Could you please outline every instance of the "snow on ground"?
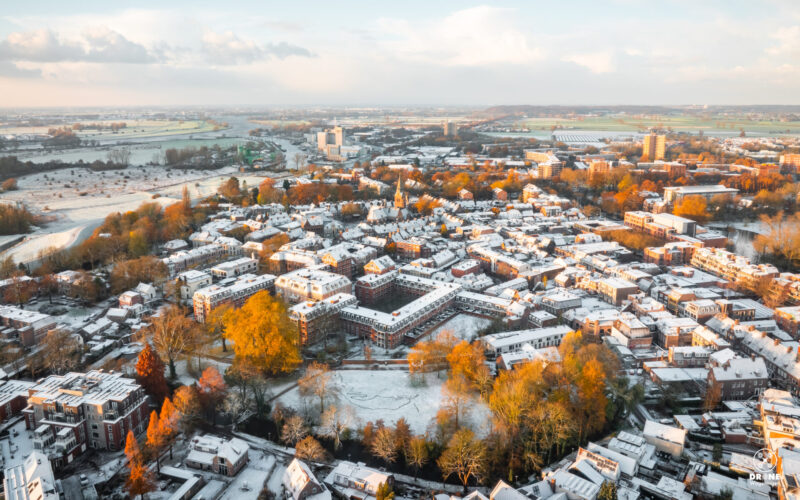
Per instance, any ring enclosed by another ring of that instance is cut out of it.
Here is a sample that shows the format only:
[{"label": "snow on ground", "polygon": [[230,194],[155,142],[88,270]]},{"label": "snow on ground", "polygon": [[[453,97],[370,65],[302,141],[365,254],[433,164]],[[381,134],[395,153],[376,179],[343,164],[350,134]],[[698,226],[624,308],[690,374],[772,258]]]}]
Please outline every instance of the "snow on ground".
[{"label": "snow on ground", "polygon": [[[175,362],[177,377],[181,384],[188,385],[194,384],[197,380],[194,376],[189,373],[187,367],[187,360],[180,360]],[[198,377],[203,370],[212,365],[216,367],[220,374],[224,374],[226,370],[230,367],[230,363],[225,363],[210,359],[204,357],[201,361],[202,370],[197,371],[197,358],[192,357],[190,361],[194,370],[198,372]]]},{"label": "snow on ground", "polygon": [[275,494],[277,498],[282,498],[283,488],[283,476],[286,470],[286,466],[282,463],[278,463],[273,470],[271,475],[268,481],[267,486],[268,490]]},{"label": "snow on ground", "polygon": [[435,338],[446,330],[451,331],[455,336],[464,340],[471,341],[477,336],[478,331],[490,325],[492,320],[481,317],[462,313],[455,316],[438,327],[431,333],[431,338]]},{"label": "snow on ground", "polygon": [[[17,262],[30,262],[37,259],[40,251],[53,247],[58,249],[67,248],[86,239],[102,222],[108,214],[134,210],[144,202],[156,202],[163,206],[179,201],[183,187],[187,186],[193,200],[213,194],[224,180],[237,173],[236,167],[232,166],[217,170],[212,173],[204,171],[170,169],[158,166],[146,167],[132,167],[122,170],[95,172],[86,168],[72,168],[34,174],[18,178],[18,191],[3,193],[3,197],[11,200],[24,202],[32,211],[55,219],[27,236],[24,241],[0,254],[4,258],[11,255]],[[265,176],[236,176],[241,180],[247,182],[248,186],[257,186]],[[154,193],[161,197],[153,198]]]},{"label": "snow on ground", "polygon": [[256,499],[275,466],[275,456],[263,454],[251,449],[249,462],[245,468],[241,470],[230,484],[224,493],[218,498],[221,500],[237,500]]},{"label": "snow on ground", "polygon": [[[382,419],[387,424],[393,423],[401,417],[405,417],[414,433],[424,433],[441,406],[443,401],[442,388],[445,378],[438,378],[436,374],[427,374],[425,383],[418,386],[412,385],[409,373],[403,370],[343,370],[334,372],[334,379],[339,389],[338,401],[340,406],[346,405],[352,407],[359,422],[354,427],[362,425],[366,422]],[[301,397],[297,387],[277,399],[285,405],[298,410],[315,408],[318,403],[316,399],[307,400]],[[470,418],[477,433],[483,433],[489,430],[483,426],[488,422],[488,408],[477,400],[473,403]]]}]

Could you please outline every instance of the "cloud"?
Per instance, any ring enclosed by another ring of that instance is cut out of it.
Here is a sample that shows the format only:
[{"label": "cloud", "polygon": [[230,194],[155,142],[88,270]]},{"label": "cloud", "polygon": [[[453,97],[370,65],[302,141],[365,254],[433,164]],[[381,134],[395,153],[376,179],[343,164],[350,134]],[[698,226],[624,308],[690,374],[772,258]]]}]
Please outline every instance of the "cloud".
[{"label": "cloud", "polygon": [[377,23],[384,40],[388,34],[389,39],[380,44],[382,51],[399,58],[439,65],[460,66],[474,66],[504,64],[525,64],[542,59],[542,51],[531,43],[525,31],[517,27],[514,10],[489,6],[478,6],[455,12],[437,21],[430,23],[411,22],[401,19],[381,18]]},{"label": "cloud", "polygon": [[283,59],[291,56],[308,57],[314,57],[310,51],[302,47],[290,44],[286,42],[269,43],[262,46],[251,40],[242,40],[231,31],[227,31],[223,33],[217,33],[209,30],[204,33],[202,39],[202,49],[210,62],[221,65],[242,63],[246,64],[272,57]]},{"label": "cloud", "polygon": [[0,60],[8,61],[49,62],[80,61],[104,63],[143,63],[152,62],[153,58],[144,47],[128,40],[118,33],[104,27],[86,30],[80,39],[62,40],[53,31],[46,29],[11,33],[0,44]]},{"label": "cloud", "polygon": [[5,61],[0,61],[0,77],[19,78],[36,78],[42,76],[42,72],[37,69],[30,69],[22,68],[11,62]]},{"label": "cloud", "polygon": [[777,45],[770,47],[766,50],[768,54],[777,56],[800,57],[800,26],[794,24],[794,26],[780,28],[770,37],[778,41]]},{"label": "cloud", "polygon": [[580,53],[570,54],[562,57],[562,61],[573,63],[588,69],[593,73],[600,74],[613,72],[615,68],[612,55],[608,52],[593,52],[591,53]]}]

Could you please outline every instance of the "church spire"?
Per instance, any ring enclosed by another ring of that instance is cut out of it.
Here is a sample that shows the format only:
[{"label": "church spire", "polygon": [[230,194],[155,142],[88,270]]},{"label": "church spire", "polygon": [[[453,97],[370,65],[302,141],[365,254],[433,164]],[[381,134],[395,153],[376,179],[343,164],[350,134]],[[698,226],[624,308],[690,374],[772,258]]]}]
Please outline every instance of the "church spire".
[{"label": "church spire", "polygon": [[404,208],[408,205],[408,201],[407,194],[403,193],[402,186],[402,172],[398,178],[398,182],[396,192],[394,198],[394,202],[395,208]]}]

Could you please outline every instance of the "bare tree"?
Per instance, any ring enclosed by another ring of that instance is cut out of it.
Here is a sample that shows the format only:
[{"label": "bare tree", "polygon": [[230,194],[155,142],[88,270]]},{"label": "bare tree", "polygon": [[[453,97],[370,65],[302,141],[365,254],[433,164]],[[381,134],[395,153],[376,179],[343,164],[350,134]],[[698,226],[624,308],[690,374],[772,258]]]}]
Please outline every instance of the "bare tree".
[{"label": "bare tree", "polygon": [[234,428],[238,423],[242,421],[247,414],[252,410],[252,402],[240,391],[230,391],[223,402],[223,410],[231,417]]},{"label": "bare tree", "polygon": [[470,478],[480,479],[483,475],[486,463],[486,449],[484,444],[475,438],[474,433],[468,429],[460,429],[450,440],[445,450],[437,461],[445,479],[456,473],[465,488]]},{"label": "bare tree", "polygon": [[152,316],[150,329],[152,333],[152,342],[157,351],[162,357],[167,359],[169,365],[171,378],[176,378],[175,362],[179,356],[187,352],[192,345],[197,324],[187,317],[182,309],[172,304],[164,309],[159,316]]},{"label": "bare tree", "polygon": [[456,428],[460,427],[468,413],[468,411],[471,405],[472,397],[470,393],[471,389],[471,384],[467,381],[463,375],[455,374],[449,378],[443,386],[442,391],[445,399],[444,404],[444,408],[452,414]]},{"label": "bare tree", "polygon": [[41,352],[44,365],[51,371],[57,374],[62,374],[77,367],[80,362],[83,349],[83,344],[76,335],[61,329],[49,331],[42,343],[43,347]]},{"label": "bare tree", "polygon": [[310,435],[297,443],[295,450],[295,456],[301,459],[316,462],[324,461],[326,457],[326,453],[324,449],[318,441],[312,437]]},{"label": "bare tree", "polygon": [[107,157],[109,161],[117,165],[122,165],[127,167],[129,164],[131,153],[129,149],[125,148],[120,148],[109,151]]},{"label": "bare tree", "polygon": [[294,157],[293,157],[296,168],[296,170],[301,170],[305,165],[306,160],[307,156],[305,154],[301,153],[297,152],[299,153],[295,153]]},{"label": "bare tree", "polygon": [[292,415],[286,419],[281,432],[281,438],[285,443],[293,446],[305,437],[307,436],[307,431],[305,423],[300,415]]},{"label": "bare tree", "polygon": [[393,463],[397,457],[397,444],[393,430],[389,427],[383,427],[378,429],[372,442],[371,447],[372,453],[383,460],[388,463]]},{"label": "bare tree", "polygon": [[353,409],[349,406],[345,406],[341,408],[331,404],[325,411],[322,416],[321,433],[322,435],[333,439],[335,450],[341,446],[342,435],[353,425],[355,419]]},{"label": "bare tree", "polygon": [[319,411],[320,415],[324,413],[325,405],[325,399],[328,397],[334,397],[338,391],[333,375],[327,365],[317,362],[312,362],[306,369],[304,376],[298,381],[299,391],[303,397],[316,397],[319,401]]},{"label": "bare tree", "polygon": [[415,478],[421,468],[428,462],[429,456],[427,442],[423,436],[415,436],[410,441],[406,453],[406,462],[415,469]]}]

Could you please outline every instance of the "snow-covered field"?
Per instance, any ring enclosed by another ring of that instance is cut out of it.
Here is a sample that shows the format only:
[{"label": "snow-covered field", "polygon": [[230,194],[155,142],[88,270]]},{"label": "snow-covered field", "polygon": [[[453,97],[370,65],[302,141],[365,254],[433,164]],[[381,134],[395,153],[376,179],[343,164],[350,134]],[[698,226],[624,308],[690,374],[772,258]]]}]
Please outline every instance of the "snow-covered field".
[{"label": "snow-covered field", "polygon": [[438,327],[431,333],[431,338],[436,338],[444,331],[448,330],[453,333],[456,337],[469,341],[474,340],[480,330],[490,325],[492,320],[481,317],[463,313],[455,316]]},{"label": "snow-covered field", "polygon": [[[3,193],[3,198],[24,202],[33,212],[52,217],[54,221],[28,235],[24,241],[0,254],[4,258],[11,255],[17,262],[31,262],[37,259],[41,251],[51,248],[62,249],[78,243],[87,237],[110,213],[134,210],[143,203],[152,201],[164,205],[173,203],[180,198],[183,186],[187,186],[193,199],[212,195],[222,182],[236,173],[236,167],[229,167],[215,171],[171,170],[164,167],[133,167],[123,170],[96,172],[83,168],[66,169],[24,176],[18,179],[19,190]],[[263,176],[236,176],[250,186],[258,186]],[[153,199],[154,194],[161,196]]]},{"label": "snow-covered field", "polygon": [[[358,426],[370,421],[382,420],[388,425],[403,417],[407,420],[412,430],[417,433],[424,433],[443,403],[442,387],[445,377],[437,378],[436,374],[427,374],[425,385],[413,386],[409,377],[409,373],[403,370],[343,370],[334,372],[334,379],[338,388],[338,405],[343,406],[350,406],[358,420]],[[289,407],[299,410],[318,404],[316,399],[306,400],[300,396],[298,389],[294,389],[279,398],[280,402]],[[470,418],[476,431],[481,432],[488,431],[483,427],[488,420],[488,407],[476,400],[472,407]]]}]

